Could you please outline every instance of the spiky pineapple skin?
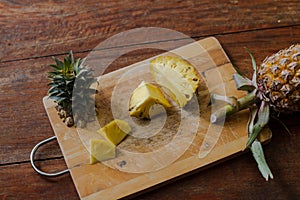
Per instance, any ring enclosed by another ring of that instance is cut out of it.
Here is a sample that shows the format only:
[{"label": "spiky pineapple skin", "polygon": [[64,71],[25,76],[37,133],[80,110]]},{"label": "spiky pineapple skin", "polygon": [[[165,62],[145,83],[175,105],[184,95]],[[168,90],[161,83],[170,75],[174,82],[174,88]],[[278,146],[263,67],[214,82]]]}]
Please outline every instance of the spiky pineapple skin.
[{"label": "spiky pineapple skin", "polygon": [[295,111],[300,111],[300,44],[296,44],[289,47],[289,48],[282,50],[271,56],[266,58],[259,67],[257,72],[257,76],[258,96],[261,100],[269,102],[269,104],[273,110],[280,112],[288,113]]}]

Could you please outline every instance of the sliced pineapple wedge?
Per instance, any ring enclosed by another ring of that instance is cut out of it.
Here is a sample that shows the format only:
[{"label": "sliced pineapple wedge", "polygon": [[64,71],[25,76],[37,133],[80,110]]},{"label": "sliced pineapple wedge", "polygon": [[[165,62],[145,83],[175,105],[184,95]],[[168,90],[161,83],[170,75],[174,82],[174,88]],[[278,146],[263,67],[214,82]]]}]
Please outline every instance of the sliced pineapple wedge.
[{"label": "sliced pineapple wedge", "polygon": [[130,99],[129,107],[130,115],[141,119],[150,119],[150,112],[152,116],[156,115],[160,113],[161,109],[160,109],[154,105],[159,104],[166,108],[171,107],[171,105],[165,97],[161,90],[156,86],[152,84],[142,81],[140,85],[134,90]]},{"label": "sliced pineapple wedge", "polygon": [[110,159],[115,158],[116,154],[116,146],[110,142],[105,140],[99,139],[91,139],[90,142],[90,164],[94,164],[100,161],[104,161]]},{"label": "sliced pineapple wedge", "polygon": [[115,119],[97,131],[103,136],[103,137],[112,143],[112,144],[117,145],[124,139],[131,130],[131,128],[129,124],[123,120]]},{"label": "sliced pineapple wedge", "polygon": [[184,107],[188,101],[192,99],[193,95],[198,87],[200,81],[200,77],[195,69],[191,64],[184,60],[178,57],[172,56],[159,56],[151,61],[150,65],[150,69],[153,76],[155,80],[159,85],[163,87],[164,91],[180,106],[178,107]]}]

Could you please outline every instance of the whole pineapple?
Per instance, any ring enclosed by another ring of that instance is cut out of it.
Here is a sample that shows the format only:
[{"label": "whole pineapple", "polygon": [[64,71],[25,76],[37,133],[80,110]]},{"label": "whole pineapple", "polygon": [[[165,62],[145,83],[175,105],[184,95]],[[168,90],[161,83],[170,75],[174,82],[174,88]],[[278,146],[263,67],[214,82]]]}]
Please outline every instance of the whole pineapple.
[{"label": "whole pineapple", "polygon": [[291,45],[288,49],[282,50],[275,54],[265,59],[258,69],[257,76],[258,96],[261,100],[269,103],[271,107],[276,111],[285,112],[300,111],[300,45],[298,44],[296,45]]},{"label": "whole pineapple", "polygon": [[217,95],[212,95],[212,100],[219,100],[226,101],[228,104],[211,115],[211,122],[215,123],[226,116],[247,108],[250,108],[250,113],[248,127],[248,140],[246,146],[250,148],[257,163],[260,171],[267,181],[269,177],[274,178],[265,160],[262,147],[258,139],[257,139],[262,130],[267,124],[272,113],[273,112],[282,112],[287,113],[300,111],[300,45],[296,44],[289,47],[289,48],[282,50],[271,56],[266,58],[258,68],[256,67],[256,63],[254,58],[250,52],[254,73],[251,81],[240,73],[238,73],[233,75],[237,88],[237,89],[247,91],[248,95],[239,99],[232,97],[225,97]]},{"label": "whole pineapple", "polygon": [[[89,87],[97,80],[93,76],[92,71],[83,66],[84,59],[80,59],[74,60],[72,50],[67,57],[65,57],[63,61],[61,61],[54,57],[55,64],[50,65],[54,70],[48,73],[48,78],[52,81],[48,84],[51,88],[48,91],[49,98],[53,99],[57,104],[56,108],[59,115],[66,124],[66,125],[70,127],[76,124],[80,126],[84,126],[87,121],[89,120],[89,116],[87,112],[93,104],[93,98],[88,98],[96,92]],[[76,89],[75,94],[73,91]]]}]

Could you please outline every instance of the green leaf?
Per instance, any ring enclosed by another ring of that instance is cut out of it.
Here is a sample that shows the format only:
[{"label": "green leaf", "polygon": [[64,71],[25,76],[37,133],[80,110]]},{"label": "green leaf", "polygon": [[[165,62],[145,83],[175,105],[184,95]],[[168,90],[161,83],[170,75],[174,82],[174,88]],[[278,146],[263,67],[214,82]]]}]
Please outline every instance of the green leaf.
[{"label": "green leaf", "polygon": [[[68,86],[74,84],[74,81],[72,80],[66,80],[66,85]],[[73,86],[72,85],[72,87],[73,87]]]},{"label": "green leaf", "polygon": [[68,74],[70,70],[70,67],[71,63],[69,58],[67,57],[65,57],[64,60],[65,74]]},{"label": "green leaf", "polygon": [[244,77],[239,74],[235,73],[234,75],[233,73],[233,78],[235,82],[237,89],[240,90],[251,92],[252,91],[256,88],[255,87],[253,84],[248,78]]},{"label": "green leaf", "polygon": [[62,97],[67,97],[67,93],[64,91],[59,91],[59,93],[55,96]]},{"label": "green leaf", "polygon": [[57,79],[62,80],[65,78],[61,75],[57,75],[53,76],[54,81],[55,80],[59,80]]},{"label": "green leaf", "polygon": [[53,99],[56,103],[60,98],[59,97],[55,96],[50,96],[47,98]]},{"label": "green leaf", "polygon": [[252,78],[252,81],[255,87],[257,88],[256,80],[257,72],[257,67],[256,62],[254,57],[248,48],[245,48],[246,50],[249,54],[251,58],[252,63],[252,67],[254,71]]},{"label": "green leaf", "polygon": [[266,101],[262,101],[261,106],[260,104],[260,108],[258,112],[258,121],[257,123],[262,127],[264,127],[269,122],[270,116],[270,109],[269,105]]},{"label": "green leaf", "polygon": [[260,142],[257,140],[256,140],[252,143],[251,148],[251,149],[253,156],[255,159],[258,165],[259,170],[264,178],[265,178],[267,182],[270,176],[271,179],[273,179],[273,175],[265,159],[262,146]]},{"label": "green leaf", "polygon": [[80,65],[83,65],[87,58],[86,57],[82,59],[81,60]]},{"label": "green leaf", "polygon": [[58,98],[56,102],[59,104],[66,100],[68,98],[64,97],[60,97],[62,98]]},{"label": "green leaf", "polygon": [[81,69],[77,75],[76,77],[79,78],[83,78],[87,76],[88,72],[89,71],[85,69]]},{"label": "green leaf", "polygon": [[48,72],[48,76],[53,77],[57,76],[61,74],[61,71],[51,71],[53,72]]},{"label": "green leaf", "polygon": [[53,82],[49,82],[51,83],[48,83],[48,86],[52,87],[53,86],[58,86],[58,84]]},{"label": "green leaf", "polygon": [[[270,111],[269,104],[264,101],[262,101],[262,102],[258,111],[258,112],[253,113],[253,111],[252,110],[251,120],[248,126],[248,132],[249,136],[248,140],[246,144],[246,148],[250,147],[253,142],[257,137],[258,135],[263,129],[267,124],[269,120],[270,116]],[[254,122],[257,117],[257,121],[254,125]]]},{"label": "green leaf", "polygon": [[252,132],[249,133],[249,137],[247,142],[246,144],[246,148],[249,148],[255,140],[260,132],[262,131],[263,127],[262,128],[259,124],[255,124],[253,127]]},{"label": "green leaf", "polygon": [[74,69],[75,77],[79,72],[79,71],[80,67],[79,69],[80,63],[80,59],[77,59],[74,64]]},{"label": "green leaf", "polygon": [[56,86],[52,86],[48,91],[49,94],[54,92],[55,91],[59,90],[58,89],[57,84]]},{"label": "green leaf", "polygon": [[249,49],[245,47],[246,50],[250,56],[252,61],[252,66],[255,73],[257,70],[256,62],[253,55]]},{"label": "green leaf", "polygon": [[53,96],[57,97],[57,94],[61,93],[58,91],[54,91],[50,93],[49,94],[50,97],[55,97]]},{"label": "green leaf", "polygon": [[254,123],[255,121],[258,110],[257,106],[256,105],[254,106],[249,107],[250,112],[249,116],[248,125],[247,124],[248,130],[248,134],[253,132]]},{"label": "green leaf", "polygon": [[69,56],[71,63],[74,63],[74,59],[72,50],[70,50],[69,55]]},{"label": "green leaf", "polygon": [[62,62],[55,57],[53,57],[54,61],[55,61],[57,66],[62,69],[64,68],[64,66],[63,62]]},{"label": "green leaf", "polygon": [[54,91],[50,93],[49,92],[49,96],[55,96],[59,98],[64,97],[66,97],[66,93],[63,91]]},{"label": "green leaf", "polygon": [[58,71],[62,69],[60,66],[53,64],[48,65],[51,67],[56,71]]}]

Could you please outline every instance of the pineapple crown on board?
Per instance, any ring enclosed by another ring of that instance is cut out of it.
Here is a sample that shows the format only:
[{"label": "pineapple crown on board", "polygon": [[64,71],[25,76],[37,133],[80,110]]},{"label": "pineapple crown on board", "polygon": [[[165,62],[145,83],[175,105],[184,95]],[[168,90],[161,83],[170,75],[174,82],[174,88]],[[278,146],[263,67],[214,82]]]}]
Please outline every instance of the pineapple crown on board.
[{"label": "pineapple crown on board", "polygon": [[87,117],[83,114],[78,112],[85,112],[87,106],[94,105],[93,100],[90,96],[95,93],[95,90],[89,87],[97,80],[93,76],[93,72],[89,69],[83,65],[85,59],[77,58],[79,59],[74,59],[72,51],[70,51],[68,55],[61,61],[54,57],[55,64],[50,65],[54,71],[48,72],[48,77],[50,80],[49,84],[50,88],[48,91],[49,98],[53,99],[57,104],[57,110],[61,118],[66,122],[68,126],[73,126],[73,124],[78,122],[79,118],[83,119]]},{"label": "pineapple crown on board", "polygon": [[76,76],[78,75],[82,68],[81,64],[82,64],[83,60],[79,58],[75,63],[72,51],[70,51],[69,56],[65,57],[63,62],[54,57],[52,58],[55,62],[55,64],[50,64],[54,71],[48,72],[48,78],[52,81],[48,84],[51,88],[48,91],[49,97],[53,99],[56,103],[61,104],[64,102],[71,101],[72,97],[72,92]]}]

